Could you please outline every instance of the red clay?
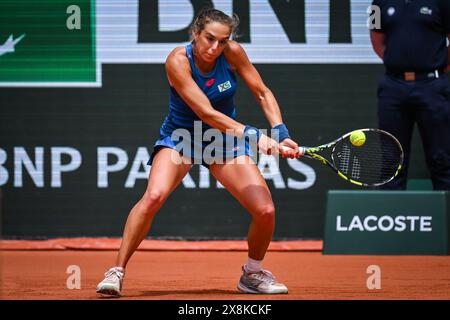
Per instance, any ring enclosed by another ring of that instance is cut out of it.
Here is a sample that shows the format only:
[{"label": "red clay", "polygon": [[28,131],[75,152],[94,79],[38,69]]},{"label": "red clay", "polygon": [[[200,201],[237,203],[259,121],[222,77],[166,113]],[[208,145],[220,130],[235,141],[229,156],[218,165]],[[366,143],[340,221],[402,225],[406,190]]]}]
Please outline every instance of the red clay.
[{"label": "red clay", "polygon": [[[323,255],[319,252],[269,252],[263,266],[272,271],[280,281],[286,284],[290,291],[288,295],[248,295],[237,293],[236,286],[240,273],[240,268],[246,259],[246,252],[182,251],[137,251],[128,265],[123,291],[124,296],[119,299],[195,299],[237,300],[244,299],[421,299],[450,299],[450,256],[334,256]],[[116,251],[64,251],[0,251],[1,267],[1,284],[0,299],[106,299],[95,293],[95,287],[102,278],[104,272],[114,263]],[[369,290],[365,284],[369,276],[366,272],[368,265],[378,265],[381,269],[381,289]],[[69,276],[66,272],[69,265],[78,265],[81,270],[81,289],[67,289],[66,282]]]}]

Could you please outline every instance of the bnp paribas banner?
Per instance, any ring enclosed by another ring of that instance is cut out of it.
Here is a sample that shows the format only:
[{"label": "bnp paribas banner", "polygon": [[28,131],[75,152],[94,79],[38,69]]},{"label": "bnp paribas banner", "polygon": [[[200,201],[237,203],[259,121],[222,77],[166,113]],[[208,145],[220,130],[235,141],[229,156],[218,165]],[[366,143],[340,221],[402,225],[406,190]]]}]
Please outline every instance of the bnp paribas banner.
[{"label": "bnp paribas banner", "polygon": [[[240,16],[239,41],[277,99],[292,137],[301,145],[314,146],[329,142],[352,129],[376,126],[376,82],[383,72],[383,67],[371,47],[368,28],[377,22],[372,16],[371,0],[68,0],[0,0],[0,236],[11,237],[90,236],[120,236],[129,210],[145,190],[150,166],[146,165],[161,125],[168,112],[169,87],[163,65],[170,50],[189,42],[189,28],[198,12],[206,5]],[[157,215],[151,236],[185,238],[242,238],[246,236],[249,216],[242,207],[214,178],[206,167],[194,166]],[[328,189],[357,189],[312,159],[278,159],[261,155],[258,166],[271,191],[277,210],[276,238],[321,238],[323,231],[326,196]],[[264,129],[269,126],[257,102],[239,77],[236,99],[238,121]],[[411,174],[417,169],[423,177],[423,153],[414,144]]]},{"label": "bnp paribas banner", "polygon": [[31,0],[2,0],[0,6],[0,86],[91,86],[100,87],[102,83],[102,64],[115,64],[163,63],[173,46],[189,42],[189,27],[197,13],[205,6],[213,6],[229,14],[237,13],[241,19],[239,39],[253,63],[379,63],[370,46],[368,26],[374,25],[375,13],[370,7],[370,0],[345,0],[339,1],[317,0],[293,0],[289,1],[267,0],[66,0],[35,1]]}]

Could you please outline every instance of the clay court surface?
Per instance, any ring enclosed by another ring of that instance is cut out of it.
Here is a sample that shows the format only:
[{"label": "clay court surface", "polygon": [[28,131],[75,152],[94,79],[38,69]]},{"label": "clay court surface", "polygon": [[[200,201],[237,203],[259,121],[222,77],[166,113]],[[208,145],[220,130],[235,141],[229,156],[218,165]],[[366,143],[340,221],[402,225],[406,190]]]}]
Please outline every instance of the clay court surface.
[{"label": "clay court surface", "polygon": [[[309,299],[450,299],[450,256],[350,256],[324,255],[320,252],[273,251],[268,253],[264,266],[275,274],[279,280],[287,285],[290,291],[288,295],[249,295],[239,293],[236,289],[242,263],[246,260],[246,251],[137,251],[129,263],[123,289],[123,296],[119,299],[208,300],[294,299],[298,300]],[[102,278],[104,273],[114,262],[117,251],[82,251],[78,250],[28,251],[0,250],[1,268],[1,299],[106,299],[95,293],[95,287]],[[381,289],[369,290],[365,284],[370,275],[365,272],[369,265],[378,265],[381,269]],[[66,282],[69,275],[65,272],[70,265],[78,265],[81,271],[81,289],[68,290]]]}]

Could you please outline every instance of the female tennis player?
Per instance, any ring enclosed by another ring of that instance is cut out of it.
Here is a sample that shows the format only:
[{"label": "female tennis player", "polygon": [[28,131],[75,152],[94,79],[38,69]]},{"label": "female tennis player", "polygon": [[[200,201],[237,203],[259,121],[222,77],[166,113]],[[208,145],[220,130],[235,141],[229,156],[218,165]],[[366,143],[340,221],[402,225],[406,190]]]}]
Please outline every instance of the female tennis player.
[{"label": "female tennis player", "polygon": [[[156,142],[149,162],[152,166],[145,193],[129,213],[115,266],[105,273],[105,279],[99,283],[96,292],[109,295],[120,295],[127,262],[148,233],[153,219],[170,194],[179,184],[190,169],[197,156],[192,152],[181,152],[173,136],[174,131],[181,128],[193,133],[195,121],[203,121],[202,129],[218,129],[225,139],[241,140],[245,137],[255,137],[259,152],[267,154],[280,154],[284,157],[294,158],[299,156],[298,144],[290,139],[288,131],[283,122],[278,104],[271,91],[267,88],[241,46],[229,38],[234,36],[239,21],[236,15],[231,17],[216,9],[209,8],[203,10],[196,18],[191,30],[192,42],[185,46],[176,47],[168,56],[165,65],[170,91],[170,111],[160,129],[160,138]],[[273,235],[275,220],[275,211],[270,192],[266,183],[252,157],[252,149],[247,145],[240,147],[235,144],[230,148],[224,147],[214,161],[201,160],[209,169],[212,174],[243,206],[253,216],[248,233],[248,260],[242,268],[242,274],[237,287],[241,292],[272,294],[288,292],[287,286],[277,282],[269,271],[262,269],[262,262]],[[239,123],[235,119],[234,95],[237,85],[235,72],[241,77],[255,96],[272,128],[278,129],[278,137],[274,140],[252,126]],[[200,147],[203,151],[207,144],[201,143]],[[189,147],[189,142],[183,147]]]}]

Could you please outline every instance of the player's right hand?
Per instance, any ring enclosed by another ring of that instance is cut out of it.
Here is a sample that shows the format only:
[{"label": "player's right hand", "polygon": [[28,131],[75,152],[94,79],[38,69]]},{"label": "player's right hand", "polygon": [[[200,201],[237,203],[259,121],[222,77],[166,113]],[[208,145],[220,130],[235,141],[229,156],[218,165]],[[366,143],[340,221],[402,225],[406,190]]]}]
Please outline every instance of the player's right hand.
[{"label": "player's right hand", "polygon": [[280,142],[279,147],[280,151],[279,151],[282,156],[282,157],[287,158],[285,157],[292,159],[301,157],[302,155],[300,152],[298,145],[296,142],[289,138],[287,138]]}]

